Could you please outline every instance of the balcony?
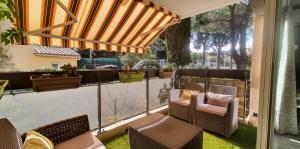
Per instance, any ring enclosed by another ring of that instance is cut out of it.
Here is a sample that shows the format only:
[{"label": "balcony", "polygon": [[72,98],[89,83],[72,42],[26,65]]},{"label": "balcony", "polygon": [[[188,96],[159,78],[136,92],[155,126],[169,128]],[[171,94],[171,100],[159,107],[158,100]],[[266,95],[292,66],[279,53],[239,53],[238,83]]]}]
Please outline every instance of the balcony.
[{"label": "balcony", "polygon": [[[235,82],[234,84],[242,83],[243,88],[242,94],[245,98],[240,101],[239,108],[239,119],[242,124],[248,115],[249,103],[248,90],[247,85],[249,76],[247,71],[221,70],[178,70],[175,74],[175,79],[167,78],[158,78],[158,71],[146,71],[145,77],[142,81],[127,83],[118,82],[118,70],[103,70],[101,71],[78,71],[83,77],[82,84],[79,88],[39,92],[32,91],[29,75],[40,73],[36,72],[29,72],[1,73],[1,78],[10,80],[10,86],[12,90],[6,90],[5,94],[0,101],[0,118],[4,117],[9,119],[17,129],[20,134],[36,128],[62,120],[81,115],[88,115],[90,128],[107,147],[112,149],[117,148],[129,148],[128,137],[126,133],[128,125],[127,124],[136,120],[144,117],[151,113],[159,112],[168,115],[169,90],[172,88],[182,88],[182,83],[180,78],[191,77],[205,78],[210,81],[229,84]],[[204,131],[203,147],[208,148],[211,146],[215,146],[232,148],[236,147],[243,148],[255,147],[256,127],[250,124],[239,125],[238,130],[228,139],[209,131]]]}]

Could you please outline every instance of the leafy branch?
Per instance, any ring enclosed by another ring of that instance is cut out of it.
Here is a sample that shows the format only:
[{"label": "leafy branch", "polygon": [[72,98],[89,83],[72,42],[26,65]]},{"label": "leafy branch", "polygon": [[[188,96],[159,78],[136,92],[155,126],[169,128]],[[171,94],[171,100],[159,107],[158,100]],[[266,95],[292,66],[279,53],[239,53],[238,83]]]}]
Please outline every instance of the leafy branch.
[{"label": "leafy branch", "polygon": [[14,6],[14,4],[12,0],[0,0],[0,21],[5,20],[3,19],[8,19],[12,22],[14,22],[14,18],[18,17],[17,16],[16,10]]},{"label": "leafy branch", "polygon": [[[21,40],[21,43],[24,44],[24,30],[22,29],[18,30],[12,27],[1,33],[1,42],[5,44],[5,45],[12,44],[13,44]],[[9,21],[14,22],[14,19],[18,17],[17,14],[14,4],[12,0],[0,0],[0,21],[7,20],[11,20]]]}]

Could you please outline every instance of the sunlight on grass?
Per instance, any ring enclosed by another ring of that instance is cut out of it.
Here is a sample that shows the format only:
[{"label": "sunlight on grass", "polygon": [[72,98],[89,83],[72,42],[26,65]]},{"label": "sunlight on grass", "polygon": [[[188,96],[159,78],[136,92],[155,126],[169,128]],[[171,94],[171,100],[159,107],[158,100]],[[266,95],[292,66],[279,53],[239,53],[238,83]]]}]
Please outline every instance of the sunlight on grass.
[{"label": "sunlight on grass", "polygon": [[[246,126],[240,125],[238,130],[232,135],[230,139],[226,139],[222,136],[206,132],[204,132],[203,149],[253,149],[255,148],[256,140],[256,127],[252,125],[248,125]],[[123,135],[105,143],[106,147],[109,149],[130,149],[128,141],[128,136],[129,135],[125,134]]]}]

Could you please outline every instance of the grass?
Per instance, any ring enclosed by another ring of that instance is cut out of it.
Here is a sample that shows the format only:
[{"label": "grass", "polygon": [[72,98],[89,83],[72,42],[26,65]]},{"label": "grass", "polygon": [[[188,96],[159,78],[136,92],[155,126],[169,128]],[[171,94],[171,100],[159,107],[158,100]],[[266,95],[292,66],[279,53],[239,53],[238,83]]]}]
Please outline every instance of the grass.
[{"label": "grass", "polygon": [[[245,125],[240,125],[237,131],[232,135],[230,139],[226,139],[219,135],[213,134],[208,132],[204,132],[203,149],[254,149],[256,144],[256,127],[252,125],[248,125],[244,126]],[[128,141],[128,136],[129,135],[125,134],[108,141],[110,142],[105,142],[106,147],[109,149],[130,149]]]}]

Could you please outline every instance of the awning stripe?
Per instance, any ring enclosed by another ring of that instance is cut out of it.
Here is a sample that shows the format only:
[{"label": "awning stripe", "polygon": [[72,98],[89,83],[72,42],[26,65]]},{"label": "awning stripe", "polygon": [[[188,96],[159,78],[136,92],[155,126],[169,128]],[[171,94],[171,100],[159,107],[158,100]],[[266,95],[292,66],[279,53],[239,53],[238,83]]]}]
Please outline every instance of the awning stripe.
[{"label": "awning stripe", "polygon": [[[123,42],[128,35],[133,31],[133,29],[136,25],[146,13],[148,9],[145,7],[144,7],[141,12],[140,12],[138,16],[128,29],[123,35],[121,38],[118,42],[119,43],[123,43]],[[118,47],[118,53],[121,49],[121,47]]]},{"label": "awning stripe", "polygon": [[[56,5],[55,0],[46,0],[46,1],[44,0],[42,4],[43,8],[42,10],[42,14],[46,14],[43,16],[42,23],[42,28],[50,26],[53,24],[53,20],[55,16],[53,15],[55,11]],[[50,38],[42,37],[42,44],[46,46],[49,46],[50,44]],[[46,31],[42,33],[49,34],[50,34],[50,31]]]},{"label": "awning stripe", "polygon": [[[81,3],[82,5],[82,0],[71,0],[70,2],[69,0],[69,4],[68,7],[73,14],[75,14],[76,18],[78,15],[78,11],[80,7]],[[70,25],[65,27],[64,26],[62,36],[70,36],[71,31],[74,26],[75,25]],[[70,45],[70,44],[69,40],[62,40],[63,43],[61,44],[65,47],[69,47]],[[68,15],[67,14],[65,22],[71,21],[71,17]]]},{"label": "awning stripe", "polygon": [[[169,21],[180,20],[180,17],[170,12],[151,2],[149,3],[144,3],[144,0],[130,0],[126,1],[122,0],[13,0],[17,5],[20,17],[17,19],[18,28],[24,28],[27,34],[31,33],[33,34],[27,36],[27,40],[26,44],[30,44],[34,43],[42,45],[51,46],[72,47],[84,49],[85,48],[92,48],[96,50],[105,50],[123,52],[143,52],[144,45],[160,33],[160,31],[151,31],[158,27],[165,26]],[[144,33],[149,33],[142,38],[140,37]],[[44,32],[36,32],[40,30]],[[59,4],[65,5],[63,6],[57,4]],[[70,25],[74,21],[75,23]],[[63,26],[60,24],[66,24]]]},{"label": "awning stripe", "polygon": [[[116,12],[120,6],[122,1],[115,1],[113,4],[112,8],[110,10],[104,20],[105,20],[105,21],[101,28],[99,28],[99,30],[97,32],[96,37],[95,35],[94,40],[100,40],[101,37],[107,28],[109,24],[110,24],[113,19],[115,14],[116,14]],[[95,50],[96,48],[98,51],[99,45],[100,44],[95,44],[96,46]]]},{"label": "awning stripe", "polygon": [[[92,4],[92,7],[89,12],[88,15],[87,19],[83,28],[83,29],[80,34],[80,38],[83,38],[84,39],[88,33],[89,30],[90,32],[90,27],[91,27],[95,20],[95,18],[97,15],[97,14],[100,10],[99,8],[101,7],[103,3],[102,4],[102,0],[98,1],[100,0],[94,0]],[[79,42],[80,48],[85,49],[85,45],[84,42]]]},{"label": "awning stripe", "polygon": [[[116,36],[119,31],[121,30],[125,23],[128,19],[132,13],[135,8],[136,8],[137,4],[137,2],[133,1],[131,1],[130,4],[130,6],[124,14],[124,15],[120,22],[115,29],[109,38],[108,38],[107,42],[111,42]],[[107,46],[108,51],[111,51],[111,47],[112,46],[108,45]]]},{"label": "awning stripe", "polygon": [[[132,44],[132,43],[142,32],[151,22],[157,15],[158,13],[158,11],[156,11],[153,13],[152,14],[147,20],[135,34],[128,43],[129,45]],[[128,51],[128,46],[127,49]]]}]

